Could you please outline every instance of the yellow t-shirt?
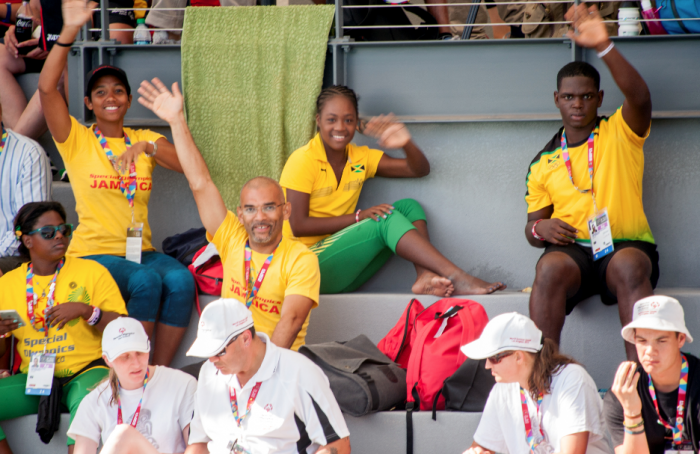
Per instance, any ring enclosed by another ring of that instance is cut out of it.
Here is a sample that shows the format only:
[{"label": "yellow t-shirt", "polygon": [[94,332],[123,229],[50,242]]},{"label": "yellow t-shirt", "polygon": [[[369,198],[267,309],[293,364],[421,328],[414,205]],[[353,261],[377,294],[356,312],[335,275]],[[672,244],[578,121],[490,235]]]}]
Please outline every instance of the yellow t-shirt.
[{"label": "yellow t-shirt", "polygon": [[[252,312],[256,331],[266,333],[270,338],[281,317],[282,306],[286,296],[297,295],[308,297],[314,301],[314,307],[318,306],[320,286],[320,272],[317,257],[305,245],[293,240],[283,238],[275,253],[259,291],[250,308]],[[208,239],[217,247],[224,268],[222,297],[235,299],[245,304],[246,300],[245,268],[244,263],[245,245],[248,238],[247,232],[234,213],[229,211],[224,221],[213,237]],[[255,278],[269,255],[253,251],[251,275]],[[309,320],[308,315],[292,347],[295,351],[304,344]]]},{"label": "yellow t-shirt", "polygon": [[[649,133],[642,137],[637,136],[624,121],[620,107],[610,118],[600,117],[594,135],[594,187],[598,209],[607,208],[614,241],[638,240],[654,243],[654,239],[644,212],[642,200],[642,184],[644,165],[643,145]],[[561,129],[545,148],[535,158],[530,165],[527,177],[526,200],[529,214],[553,204],[552,218],[560,219],[579,230],[577,242],[591,244],[586,220],[593,214],[594,208],[590,192],[583,194],[575,189],[569,178],[561,151]],[[587,140],[582,144],[568,149],[574,182],[580,189],[589,189],[591,185],[588,167],[588,147]]]},{"label": "yellow t-shirt", "polygon": [[[284,167],[280,180],[280,184],[286,192],[287,189],[310,194],[309,209],[309,217],[335,217],[353,213],[355,211],[362,187],[365,181],[375,176],[379,162],[384,154],[382,151],[352,144],[347,147],[348,160],[345,166],[339,184],[331,166],[328,162],[324,146],[318,133],[308,144],[292,153]],[[306,245],[310,246],[330,235],[319,235],[297,238]],[[284,223],[284,235],[289,238],[295,238],[288,222]]]},{"label": "yellow t-shirt", "polygon": [[[64,143],[55,143],[62,157],[70,178],[71,185],[76,201],[76,209],[80,223],[75,232],[67,253],[79,257],[98,254],[124,256],[126,252],[126,236],[127,228],[131,222],[131,209],[125,196],[119,188],[119,177],[95,135],[93,129],[81,125],[75,118],[71,117],[71,133]],[[155,159],[141,154],[136,161],[137,181],[137,188],[134,200],[135,221],[144,223],[142,251],[154,251],[151,241],[151,232],[148,220],[148,203],[150,198],[152,185],[152,173],[156,164]],[[142,141],[156,141],[164,136],[148,130],[136,130],[124,128],[132,144]],[[108,138],[107,143],[116,157],[127,151],[124,139]]]},{"label": "yellow t-shirt", "polygon": [[[101,340],[103,334],[80,318],[69,321],[60,331],[51,327],[47,336],[30,326],[26,301],[26,276],[28,263],[0,277],[0,310],[16,310],[26,325],[12,332],[17,340],[21,361],[20,369],[23,374],[27,372],[32,353],[43,352],[44,343],[47,342],[47,353],[57,353],[55,376],[60,377],[71,376],[93,361],[102,356]],[[99,308],[103,311],[127,315],[125,304],[114,280],[106,268],[97,262],[68,256],[57,278],[55,296],[55,304],[74,302],[88,304]],[[33,280],[34,293],[39,297],[35,308],[36,328],[43,328],[44,322],[43,313],[46,307],[47,297],[42,295],[44,291],[47,295],[52,276],[35,276]]]}]

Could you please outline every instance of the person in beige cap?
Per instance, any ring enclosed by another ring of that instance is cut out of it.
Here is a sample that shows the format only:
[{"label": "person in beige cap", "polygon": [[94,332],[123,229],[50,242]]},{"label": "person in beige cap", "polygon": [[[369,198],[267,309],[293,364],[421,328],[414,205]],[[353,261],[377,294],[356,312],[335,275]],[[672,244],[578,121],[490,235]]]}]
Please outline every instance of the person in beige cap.
[{"label": "person in beige cap", "polygon": [[186,355],[208,359],[200,370],[193,420],[190,427],[189,444],[185,454],[291,454],[295,453],[350,454],[349,431],[326,377],[320,368],[304,356],[294,351],[276,346],[265,333],[256,333],[251,311],[236,299],[219,299],[207,305],[201,315],[196,340]]},{"label": "person in beige cap", "polygon": [[592,379],[584,369],[571,358],[559,353],[556,343],[550,339],[543,339],[542,333],[529,317],[516,313],[506,313],[493,318],[486,326],[478,339],[462,347],[462,352],[468,357],[474,359],[486,359],[486,368],[490,369],[497,382],[489,396],[472,445],[464,454],[504,453],[521,454],[547,454],[556,452],[562,454],[611,454],[612,450],[605,438],[605,425],[602,412],[602,402]]},{"label": "person in beige cap", "polygon": [[103,359],[109,367],[109,377],[95,387],[82,401],[68,431],[69,436],[75,439],[75,454],[95,454],[102,443],[101,454],[149,454],[182,453],[186,449],[190,423],[193,414],[194,396],[197,386],[197,380],[183,372],[162,366],[149,366],[150,341],[140,321],[133,318],[119,317],[108,324],[103,332],[102,341]]},{"label": "person in beige cap", "polygon": [[700,380],[695,378],[699,365],[698,358],[681,350],[685,344],[694,341],[685,324],[683,308],[677,300],[668,296],[654,295],[635,302],[632,322],[622,328],[622,337],[635,345],[640,363],[624,362],[619,366],[612,386],[604,400],[605,414],[616,454],[636,454],[697,453],[699,448],[700,428]]}]

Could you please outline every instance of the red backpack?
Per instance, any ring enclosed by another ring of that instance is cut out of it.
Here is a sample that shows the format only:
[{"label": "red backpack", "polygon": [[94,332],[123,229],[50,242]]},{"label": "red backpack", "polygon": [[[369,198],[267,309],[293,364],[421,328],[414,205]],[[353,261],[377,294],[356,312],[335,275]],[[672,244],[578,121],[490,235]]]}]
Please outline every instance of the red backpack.
[{"label": "red backpack", "polygon": [[201,248],[193,257],[193,261],[188,267],[194,278],[196,285],[196,303],[198,312],[201,316],[201,308],[199,300],[199,292],[217,296],[221,296],[223,283],[223,267],[217,250],[213,243],[211,243]]},{"label": "red backpack", "polygon": [[[382,352],[407,370],[407,450],[409,454],[413,452],[412,415],[413,410],[432,410],[435,398],[442,388],[445,380],[454,374],[461,364],[466,360],[466,356],[460,351],[460,347],[478,338],[488,322],[488,317],[483,307],[475,301],[453,298],[444,298],[425,309],[419,301],[414,299],[410,302],[400,320],[378,345]],[[439,396],[435,408],[441,410],[445,408],[444,396]]]}]

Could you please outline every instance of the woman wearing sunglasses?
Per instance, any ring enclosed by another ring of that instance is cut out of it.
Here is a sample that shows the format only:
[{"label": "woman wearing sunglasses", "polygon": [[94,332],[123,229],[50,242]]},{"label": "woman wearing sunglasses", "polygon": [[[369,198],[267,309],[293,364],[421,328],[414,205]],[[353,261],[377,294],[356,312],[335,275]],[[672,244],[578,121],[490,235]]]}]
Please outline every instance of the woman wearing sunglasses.
[{"label": "woman wearing sunglasses", "polygon": [[516,454],[613,454],[612,450],[605,436],[603,404],[593,380],[587,372],[571,358],[559,353],[557,345],[551,340],[542,338],[542,333],[529,318],[517,313],[506,313],[493,318],[484,329],[479,339],[462,347],[462,352],[468,357],[474,359],[487,359],[485,368],[490,369],[497,382],[489,396],[472,445],[464,454],[479,454],[501,452]]},{"label": "woman wearing sunglasses", "polygon": [[[126,315],[126,307],[116,284],[107,270],[97,262],[66,256],[72,232],[72,225],[66,223],[65,209],[57,202],[34,202],[24,205],[19,211],[14,222],[14,231],[21,244],[18,251],[30,261],[0,278],[0,311],[14,311],[14,317],[0,320],[0,338],[12,335],[16,338],[21,362],[18,375],[10,376],[6,371],[0,380],[0,421],[37,413],[41,399],[60,399],[60,404],[69,410],[73,418],[80,402],[92,387],[107,376],[108,370],[101,358],[101,334],[107,324],[120,315]],[[53,363],[55,380],[49,395],[26,395],[24,389],[32,391],[32,383],[27,383],[30,363]],[[47,426],[56,415],[39,413],[37,429]],[[4,434],[0,428],[0,453],[11,453]],[[6,352],[6,339],[0,339],[0,356]],[[39,434],[50,439],[54,432],[49,430]],[[54,402],[49,407],[58,408],[59,402]],[[69,447],[75,442],[69,438]]]},{"label": "woman wearing sunglasses", "polygon": [[[70,47],[83,24],[89,23],[92,12],[83,0],[63,0],[63,27],[55,46],[50,51],[39,80],[39,91],[47,124],[68,172],[80,222],[68,254],[98,261],[110,271],[127,303],[130,315],[143,323],[150,337],[158,321],[152,360],[154,364],[167,365],[172,361],[189,323],[195,296],[195,284],[191,273],[176,259],[156,251],[151,242],[151,232],[148,220],[148,206],[152,189],[152,176],[156,165],[182,173],[182,169],[173,146],[165,137],[150,130],[135,130],[124,126],[124,120],[133,100],[126,72],[114,66],[102,65],[90,72],[85,79],[85,106],[94,113],[95,123],[87,128],[70,115],[65,102],[56,88],[66,63]],[[127,252],[127,236],[131,244]]]},{"label": "woman wearing sunglasses", "polygon": [[103,444],[100,454],[140,454],[183,453],[187,445],[189,426],[194,410],[194,396],[197,385],[196,379],[181,371],[161,366],[148,366],[150,343],[141,324],[133,318],[121,317],[113,321],[105,328],[102,339],[103,358],[109,367],[109,377],[84,398],[68,431],[68,436],[75,439],[75,454],[96,454],[99,443]]}]

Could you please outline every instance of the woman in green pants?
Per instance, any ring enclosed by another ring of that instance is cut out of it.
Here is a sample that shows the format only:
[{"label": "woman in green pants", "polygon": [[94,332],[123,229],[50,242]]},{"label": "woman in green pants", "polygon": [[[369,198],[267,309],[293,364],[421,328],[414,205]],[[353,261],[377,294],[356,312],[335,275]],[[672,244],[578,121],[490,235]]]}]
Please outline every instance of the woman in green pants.
[{"label": "woman in green pants", "polygon": [[[332,86],[323,90],[318,97],[316,120],[319,132],[309,143],[292,154],[285,165],[280,182],[293,209],[289,222],[285,226],[285,235],[298,238],[318,255],[321,273],[321,294],[353,292],[379,270],[394,253],[410,261],[415,265],[417,276],[411,290],[417,294],[431,294],[442,296],[491,293],[506,288],[501,282],[489,283],[468,274],[449,261],[430,243],[425,214],[419,203],[412,199],[404,199],[391,204],[384,204],[363,210],[355,209],[365,180],[376,176],[395,178],[413,178],[427,176],[431,168],[427,158],[413,142],[407,128],[390,116],[380,116],[359,127],[357,98],[353,90],[343,86]],[[381,151],[351,144],[356,129],[379,140],[379,145],[388,148],[403,148],[406,154],[404,159],[391,158]]]},{"label": "woman in green pants", "polygon": [[[126,315],[126,307],[116,284],[106,268],[94,261],[65,256],[72,232],[72,225],[66,223],[66,213],[58,202],[33,202],[22,206],[15,219],[14,230],[21,243],[19,251],[31,261],[0,277],[0,311],[15,311],[15,317],[0,321],[0,357],[5,353],[7,336],[14,335],[21,360],[18,374],[10,377],[7,371],[0,374],[0,421],[38,413],[40,399],[56,400],[40,407],[54,408],[59,404],[70,411],[72,421],[80,403],[93,387],[107,376],[108,369],[102,359],[101,334],[107,324],[120,315]],[[50,393],[39,393],[37,389],[27,385],[30,364],[54,364],[54,382]],[[45,443],[52,435],[52,414],[40,412],[37,430]],[[12,453],[4,433],[0,428],[0,454]],[[19,440],[30,434],[14,434]],[[74,442],[69,437],[68,442],[70,453]],[[36,394],[27,395],[25,389]]]}]

